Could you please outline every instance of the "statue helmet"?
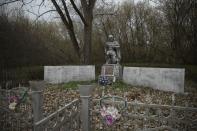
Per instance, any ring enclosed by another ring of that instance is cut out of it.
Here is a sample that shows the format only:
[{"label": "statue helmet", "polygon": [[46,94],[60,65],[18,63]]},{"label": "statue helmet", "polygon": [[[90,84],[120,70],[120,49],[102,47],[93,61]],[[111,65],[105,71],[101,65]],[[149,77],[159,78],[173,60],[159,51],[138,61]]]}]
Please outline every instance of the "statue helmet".
[{"label": "statue helmet", "polygon": [[114,39],[113,35],[109,34],[111,35],[108,35],[108,39],[109,41],[113,41]]}]

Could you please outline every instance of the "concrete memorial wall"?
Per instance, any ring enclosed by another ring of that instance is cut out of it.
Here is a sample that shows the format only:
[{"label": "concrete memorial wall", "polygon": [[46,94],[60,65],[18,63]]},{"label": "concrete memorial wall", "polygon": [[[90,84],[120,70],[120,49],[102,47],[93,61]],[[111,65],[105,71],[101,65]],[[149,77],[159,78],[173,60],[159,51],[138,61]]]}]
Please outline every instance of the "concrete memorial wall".
[{"label": "concrete memorial wall", "polygon": [[154,68],[136,67],[124,67],[123,74],[123,80],[125,83],[137,86],[153,87],[151,88],[165,91],[170,91],[178,93],[183,93],[184,91],[184,85],[185,73],[185,69],[171,68]]},{"label": "concrete memorial wall", "polygon": [[83,66],[45,66],[44,69],[44,80],[49,83],[54,84],[62,83],[66,83],[70,81],[88,81],[95,80],[95,66],[91,65],[85,65]]}]

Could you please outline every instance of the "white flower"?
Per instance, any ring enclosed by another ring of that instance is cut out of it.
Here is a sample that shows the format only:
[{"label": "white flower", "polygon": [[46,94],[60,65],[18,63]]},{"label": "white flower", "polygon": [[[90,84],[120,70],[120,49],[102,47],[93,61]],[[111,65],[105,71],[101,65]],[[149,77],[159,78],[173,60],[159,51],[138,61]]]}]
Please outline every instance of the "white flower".
[{"label": "white flower", "polygon": [[119,119],[120,117],[120,115],[117,109],[118,108],[116,108],[112,106],[107,108],[107,113],[113,117],[115,119]]},{"label": "white flower", "polygon": [[102,117],[105,117],[107,114],[105,105],[101,110],[100,112]]},{"label": "white flower", "polygon": [[116,120],[120,118],[121,115],[119,113],[117,109],[118,108],[116,108],[112,106],[106,108],[105,105],[101,110],[100,112],[102,117],[105,117],[111,115],[109,116],[113,116],[111,117]]},{"label": "white flower", "polygon": [[15,110],[17,103],[15,101],[9,104],[9,109],[11,110]]}]

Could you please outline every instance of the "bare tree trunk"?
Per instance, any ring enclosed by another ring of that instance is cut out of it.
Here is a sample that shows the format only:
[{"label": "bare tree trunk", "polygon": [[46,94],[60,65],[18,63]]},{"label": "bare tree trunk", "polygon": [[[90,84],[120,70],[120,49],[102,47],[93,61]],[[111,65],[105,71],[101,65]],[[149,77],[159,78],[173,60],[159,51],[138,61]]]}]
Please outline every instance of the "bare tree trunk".
[{"label": "bare tree trunk", "polygon": [[77,54],[77,55],[79,58],[80,60],[81,55],[79,45],[79,43],[78,43],[74,32],[73,29],[68,29],[68,32],[71,40],[73,44],[73,46]]},{"label": "bare tree trunk", "polygon": [[91,57],[92,59],[91,55],[92,51],[91,53],[92,47],[92,30],[93,14],[93,10],[96,0],[89,0],[88,2],[83,0],[81,0],[81,4],[83,9],[84,18],[86,21],[86,23],[84,25],[84,47],[83,49],[84,53],[83,51],[84,57],[84,64],[90,64],[91,62]]},{"label": "bare tree trunk", "polygon": [[93,13],[93,9],[95,5],[96,1],[97,0],[80,0],[83,11],[83,13],[81,12],[75,3],[74,0],[70,0],[71,3],[74,9],[81,19],[84,25],[84,36],[83,40],[84,44],[83,51],[82,53],[81,50],[75,34],[73,23],[68,9],[67,4],[65,0],[61,0],[62,4],[64,8],[62,9],[60,5],[58,5],[57,0],[51,0],[62,20],[65,26],[68,31],[70,38],[73,44],[75,50],[79,58],[81,63],[86,64],[90,64],[91,62],[91,50],[92,44],[91,46],[92,40],[92,29]]},{"label": "bare tree trunk", "polygon": [[92,44],[92,22],[86,26],[84,26],[84,51],[83,49],[84,53],[84,64],[90,64],[91,63],[91,59],[92,47],[91,42]]}]

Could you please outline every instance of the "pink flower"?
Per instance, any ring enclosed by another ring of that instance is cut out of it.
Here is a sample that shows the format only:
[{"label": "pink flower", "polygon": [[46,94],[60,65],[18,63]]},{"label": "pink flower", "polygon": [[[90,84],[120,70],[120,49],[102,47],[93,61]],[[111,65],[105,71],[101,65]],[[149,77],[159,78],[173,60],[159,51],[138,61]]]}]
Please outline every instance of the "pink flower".
[{"label": "pink flower", "polygon": [[19,99],[18,96],[9,96],[8,99],[9,103],[13,103],[13,102],[17,103]]},{"label": "pink flower", "polygon": [[121,116],[118,111],[117,108],[116,108],[112,106],[107,107],[107,109],[104,105],[103,107],[100,111],[102,117],[104,118],[107,125],[110,126],[118,119],[121,117]]},{"label": "pink flower", "polygon": [[110,115],[106,115],[105,120],[107,125],[110,126],[114,123],[115,119]]}]

